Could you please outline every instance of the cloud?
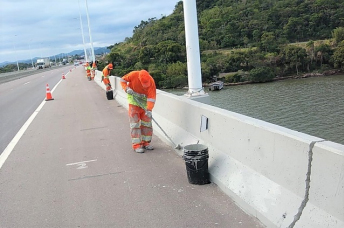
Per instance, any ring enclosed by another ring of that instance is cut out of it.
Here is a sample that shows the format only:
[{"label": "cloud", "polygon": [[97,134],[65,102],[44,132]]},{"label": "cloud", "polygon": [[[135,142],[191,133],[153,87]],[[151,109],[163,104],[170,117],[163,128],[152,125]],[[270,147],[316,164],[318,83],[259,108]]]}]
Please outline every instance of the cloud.
[{"label": "cloud", "polygon": [[[86,0],[74,0],[61,0],[57,1],[37,0],[1,0],[0,15],[0,63],[6,61],[26,60],[32,57],[42,57],[65,53],[78,49],[83,49],[82,36],[80,22],[79,18],[81,13],[85,42],[88,49],[90,40],[86,11]],[[87,0],[93,46],[98,47],[108,46],[123,41],[127,37],[131,37],[134,27],[140,24],[141,20],[147,20],[150,18],[160,18],[171,14],[179,0],[171,0],[167,1],[155,0],[101,0],[93,1]]]}]

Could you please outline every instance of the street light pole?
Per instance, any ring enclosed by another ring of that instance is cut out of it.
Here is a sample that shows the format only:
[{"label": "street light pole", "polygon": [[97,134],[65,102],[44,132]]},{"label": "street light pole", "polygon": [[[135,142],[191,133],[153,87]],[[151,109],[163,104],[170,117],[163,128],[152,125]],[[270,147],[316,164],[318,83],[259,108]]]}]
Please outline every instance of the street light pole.
[{"label": "street light pole", "polygon": [[42,51],[42,43],[40,43],[40,50],[41,58],[43,58]]},{"label": "street light pole", "polygon": [[[34,68],[34,66],[32,56],[31,47],[29,42],[29,48],[31,60],[32,64],[32,68]],[[28,41],[31,42],[31,41],[32,40]]]},{"label": "street light pole", "polygon": [[[16,58],[17,68],[19,72],[19,67],[18,58],[16,53],[16,49],[15,44],[14,42],[14,49]],[[15,37],[17,36],[16,34]]]},{"label": "street light pole", "polygon": [[78,0],[79,10],[79,16],[81,31],[83,43],[84,53],[86,62],[88,62],[88,58],[86,52],[85,42],[84,38],[83,27],[81,14],[80,7],[80,1]]},{"label": "street light pole", "polygon": [[91,33],[90,22],[89,18],[88,7],[87,0],[85,0],[86,4],[87,16],[88,23],[89,33],[91,46],[92,54],[92,59],[94,63],[95,61],[95,57],[93,45]]},{"label": "street light pole", "polygon": [[203,90],[202,83],[201,67],[200,58],[199,43],[198,30],[197,17],[196,0],[183,0],[184,13],[185,33],[186,44],[187,58],[188,80],[188,85],[189,89],[187,95],[194,96],[205,95],[204,88]]}]

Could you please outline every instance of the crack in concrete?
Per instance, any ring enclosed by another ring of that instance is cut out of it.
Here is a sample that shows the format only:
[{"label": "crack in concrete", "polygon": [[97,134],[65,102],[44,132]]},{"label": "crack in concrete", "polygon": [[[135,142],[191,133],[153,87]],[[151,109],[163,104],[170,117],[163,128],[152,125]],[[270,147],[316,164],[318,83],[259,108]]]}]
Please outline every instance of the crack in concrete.
[{"label": "crack in concrete", "polygon": [[69,181],[73,181],[85,179],[94,178],[105,176],[119,174],[125,172],[123,171],[119,172],[117,172],[104,174],[100,174],[91,176],[85,176],[77,178],[67,180]]},{"label": "crack in concrete", "polygon": [[84,131],[93,130],[105,128],[108,128],[105,126],[101,127],[97,127],[85,129],[80,129],[80,131]]},{"label": "crack in concrete", "polygon": [[305,179],[306,184],[305,195],[303,200],[298,210],[298,213],[294,216],[294,220],[293,221],[288,227],[289,228],[293,228],[298,220],[300,219],[303,211],[306,206],[306,205],[309,200],[309,194],[311,178],[311,171],[313,156],[313,151],[314,145],[318,142],[323,142],[327,140],[322,140],[320,141],[312,141],[309,146],[308,157],[308,168],[306,176],[306,181]]}]

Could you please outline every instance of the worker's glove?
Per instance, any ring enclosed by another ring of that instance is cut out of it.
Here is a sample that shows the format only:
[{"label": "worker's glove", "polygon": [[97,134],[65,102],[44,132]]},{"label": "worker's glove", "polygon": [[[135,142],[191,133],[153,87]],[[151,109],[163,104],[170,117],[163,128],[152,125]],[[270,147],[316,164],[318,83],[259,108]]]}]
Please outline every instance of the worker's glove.
[{"label": "worker's glove", "polygon": [[152,118],[152,111],[148,111],[148,109],[145,114],[147,117]]},{"label": "worker's glove", "polygon": [[126,88],[126,93],[129,94],[133,95],[135,92],[129,87]]},{"label": "worker's glove", "polygon": [[101,81],[101,83],[104,79],[104,76],[102,76]]}]

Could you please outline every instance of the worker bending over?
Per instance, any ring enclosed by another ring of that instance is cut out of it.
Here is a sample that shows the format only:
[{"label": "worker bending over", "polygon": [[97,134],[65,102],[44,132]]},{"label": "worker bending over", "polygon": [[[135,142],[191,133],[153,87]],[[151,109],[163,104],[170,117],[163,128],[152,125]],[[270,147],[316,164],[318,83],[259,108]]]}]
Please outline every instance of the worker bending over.
[{"label": "worker bending over", "polygon": [[129,106],[128,110],[130,126],[132,142],[132,147],[136,153],[144,153],[145,150],[153,150],[154,148],[150,144],[152,137],[153,132],[152,125],[152,110],[155,104],[156,96],[156,87],[155,82],[151,75],[145,70],[138,71],[133,71],[129,73],[122,77],[120,81],[123,89],[127,94]]},{"label": "worker bending over", "polygon": [[110,83],[109,78],[111,71],[113,68],[113,64],[111,63],[104,67],[104,68],[102,72],[102,80],[106,87],[106,91],[110,91],[112,88]]}]

